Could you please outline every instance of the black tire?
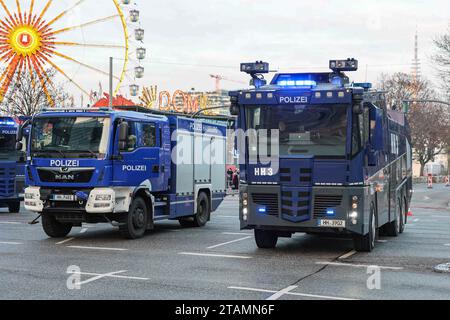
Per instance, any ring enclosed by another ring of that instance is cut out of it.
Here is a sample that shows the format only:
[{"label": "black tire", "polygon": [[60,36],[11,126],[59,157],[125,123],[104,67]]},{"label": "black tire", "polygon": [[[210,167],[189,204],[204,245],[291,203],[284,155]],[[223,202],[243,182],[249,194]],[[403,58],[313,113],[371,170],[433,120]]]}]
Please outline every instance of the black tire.
[{"label": "black tire", "polygon": [[56,220],[56,219],[53,215],[44,213],[42,215],[42,224],[44,232],[50,237],[53,238],[63,238],[67,236],[71,231],[73,227],[73,225],[69,223],[62,223]]},{"label": "black tire", "polygon": [[399,236],[401,232],[402,219],[402,207],[400,201],[398,201],[397,207],[395,220],[389,223],[385,226],[385,232],[386,236],[391,237],[397,237]]},{"label": "black tire", "polygon": [[404,205],[403,207],[402,205],[401,215],[400,224],[400,228],[399,233],[402,234],[404,233],[407,219],[407,212],[406,205]]},{"label": "black tire", "polygon": [[8,206],[9,213],[19,213],[20,211],[20,207],[21,203],[19,202],[15,202],[13,203],[9,203]]},{"label": "black tire", "polygon": [[197,228],[205,226],[210,219],[211,210],[211,206],[209,198],[207,194],[203,192],[200,192],[197,201],[197,213],[193,216],[180,218],[179,221],[180,225],[185,228]]},{"label": "black tire", "polygon": [[375,246],[377,235],[377,229],[376,222],[375,211],[372,207],[371,211],[369,227],[369,232],[367,235],[361,236],[363,235],[358,235],[354,238],[354,242],[355,250],[359,252],[372,252]]},{"label": "black tire", "polygon": [[148,211],[147,206],[145,200],[140,197],[138,197],[133,200],[129,212],[125,214],[123,221],[119,228],[120,231],[125,238],[132,240],[144,237],[148,224]]},{"label": "black tire", "polygon": [[273,231],[269,231],[265,230],[255,229],[254,234],[255,232],[255,240],[258,247],[258,248],[263,249],[273,249],[276,247],[278,240],[278,235]]}]

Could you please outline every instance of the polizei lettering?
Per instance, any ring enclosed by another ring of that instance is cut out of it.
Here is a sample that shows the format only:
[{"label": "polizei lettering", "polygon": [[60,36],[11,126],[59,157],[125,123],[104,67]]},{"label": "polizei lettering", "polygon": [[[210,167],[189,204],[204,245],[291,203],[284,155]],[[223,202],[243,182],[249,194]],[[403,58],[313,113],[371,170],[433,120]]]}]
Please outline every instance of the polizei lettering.
[{"label": "polizei lettering", "polygon": [[290,96],[286,97],[281,96],[283,97],[280,97],[280,103],[287,104],[296,104],[294,103],[303,104],[308,103],[308,97],[304,96],[300,96],[294,97]]},{"label": "polizei lettering", "polygon": [[147,166],[145,165],[124,165],[122,169],[123,171],[132,172],[146,172],[147,170]]},{"label": "polizei lettering", "polygon": [[80,162],[77,160],[51,160],[50,162],[50,166],[53,167],[80,167]]}]

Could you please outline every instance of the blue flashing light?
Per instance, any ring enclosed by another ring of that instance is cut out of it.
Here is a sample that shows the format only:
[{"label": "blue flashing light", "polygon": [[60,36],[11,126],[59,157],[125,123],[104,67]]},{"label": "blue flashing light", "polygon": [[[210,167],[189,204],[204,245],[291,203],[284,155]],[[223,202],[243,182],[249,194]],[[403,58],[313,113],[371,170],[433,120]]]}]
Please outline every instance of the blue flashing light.
[{"label": "blue flashing light", "polygon": [[267,208],[265,207],[261,207],[259,208],[258,209],[258,213],[265,214],[267,213]]},{"label": "blue flashing light", "polygon": [[17,124],[13,121],[0,121],[0,125],[13,126],[14,126]]},{"label": "blue flashing light", "polygon": [[330,209],[327,210],[327,215],[330,216],[335,216],[336,212],[334,211],[336,210]]},{"label": "blue flashing light", "polygon": [[289,86],[308,87],[313,87],[317,86],[317,82],[313,80],[281,80],[277,82],[277,85],[282,86]]}]

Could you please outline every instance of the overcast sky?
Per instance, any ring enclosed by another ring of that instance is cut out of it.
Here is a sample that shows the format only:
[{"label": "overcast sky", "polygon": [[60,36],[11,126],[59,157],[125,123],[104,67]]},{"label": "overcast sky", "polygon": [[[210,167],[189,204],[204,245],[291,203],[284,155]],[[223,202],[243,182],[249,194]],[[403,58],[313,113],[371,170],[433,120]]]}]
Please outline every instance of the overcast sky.
[{"label": "overcast sky", "polygon": [[[174,90],[181,89],[214,90],[214,82],[208,75],[218,74],[236,81],[247,83],[249,78],[239,72],[239,63],[260,60],[269,61],[273,69],[284,71],[327,71],[328,59],[354,57],[360,60],[360,71],[349,76],[356,81],[376,81],[382,72],[392,73],[398,71],[410,72],[414,46],[414,35],[417,28],[420,38],[420,55],[423,65],[423,74],[430,79],[435,75],[429,58],[433,52],[432,39],[447,30],[450,22],[450,0],[364,0],[353,1],[335,0],[279,0],[275,1],[227,0],[195,0],[191,1],[173,0],[134,0],[141,13],[141,23],[146,32],[145,45],[149,54],[144,64],[146,74],[140,85],[158,85],[160,89]],[[119,20],[98,24],[64,35],[64,40],[94,43],[123,43]],[[82,5],[71,11],[69,15],[54,25],[55,29],[85,22],[114,14],[115,10],[111,0],[85,0]],[[106,71],[109,54],[117,58],[115,66],[117,71],[121,63],[121,50],[104,51],[91,49],[67,48],[65,52],[78,59]],[[90,89],[102,81],[105,91],[107,84],[105,77],[62,59],[55,59],[74,79]],[[51,18],[65,8],[70,7],[79,0],[54,0],[46,18]],[[223,89],[235,89],[246,85],[237,82],[222,81]],[[37,0],[36,11],[45,5],[46,0]],[[10,7],[15,8],[15,0],[5,0]],[[24,8],[31,0],[21,0]]]}]

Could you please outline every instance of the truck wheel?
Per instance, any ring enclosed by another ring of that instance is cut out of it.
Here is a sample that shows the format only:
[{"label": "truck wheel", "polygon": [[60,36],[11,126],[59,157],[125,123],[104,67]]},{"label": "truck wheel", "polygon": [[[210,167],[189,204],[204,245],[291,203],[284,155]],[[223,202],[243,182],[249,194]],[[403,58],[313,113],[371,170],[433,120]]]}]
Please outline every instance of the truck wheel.
[{"label": "truck wheel", "polygon": [[148,213],[147,206],[145,202],[141,197],[138,197],[133,200],[129,212],[125,214],[123,224],[120,225],[119,229],[122,234],[125,238],[130,240],[137,239],[143,237],[147,229],[148,221]]},{"label": "truck wheel", "polygon": [[255,240],[258,247],[258,248],[263,249],[272,249],[276,247],[278,241],[278,237],[276,233],[272,231],[262,230],[258,229],[255,229],[254,234],[255,232]]},{"label": "truck wheel", "polygon": [[406,205],[404,209],[399,212],[401,212],[400,217],[400,226],[399,233],[402,234],[404,233],[406,224],[407,214],[406,209]]},{"label": "truck wheel", "polygon": [[73,225],[69,223],[62,223],[56,220],[56,219],[53,215],[47,214],[43,213],[45,214],[42,214],[42,224],[44,232],[50,237],[53,238],[63,238],[65,237],[71,232]]},{"label": "truck wheel", "polygon": [[211,207],[210,203],[209,198],[206,193],[202,192],[201,192],[197,200],[197,212],[193,219],[193,223],[194,227],[202,227],[206,225],[206,224],[209,220],[211,211]]},{"label": "truck wheel", "polygon": [[8,204],[9,213],[19,213],[20,211],[20,204],[22,203],[18,202],[16,202]]},{"label": "truck wheel", "polygon": [[385,232],[387,236],[392,237],[398,237],[401,232],[402,216],[402,209],[400,203],[398,203],[398,206],[396,212],[396,216],[394,221],[389,223],[385,226]]},{"label": "truck wheel", "polygon": [[354,238],[354,242],[355,250],[359,252],[370,252],[374,249],[375,245],[377,230],[376,223],[375,210],[373,209],[371,210],[370,223],[369,232],[368,234],[363,236],[359,235]]}]

